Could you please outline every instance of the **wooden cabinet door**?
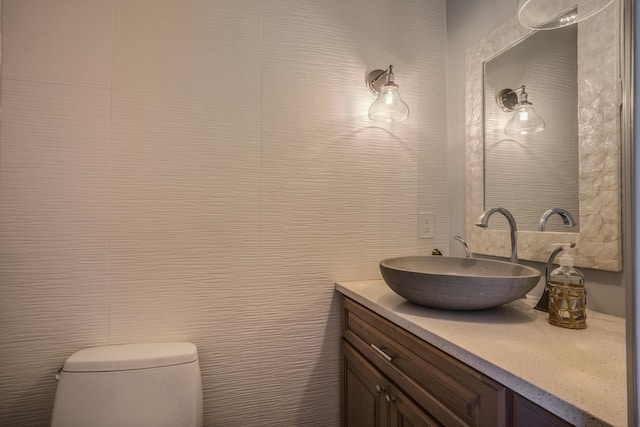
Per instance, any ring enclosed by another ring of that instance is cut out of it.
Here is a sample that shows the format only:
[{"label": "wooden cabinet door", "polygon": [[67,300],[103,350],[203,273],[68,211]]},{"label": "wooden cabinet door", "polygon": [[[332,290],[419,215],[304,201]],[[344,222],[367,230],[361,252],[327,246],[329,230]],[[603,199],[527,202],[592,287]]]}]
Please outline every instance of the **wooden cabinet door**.
[{"label": "wooden cabinet door", "polygon": [[403,393],[395,387],[391,386],[389,395],[385,397],[390,402],[390,411],[389,416],[390,420],[389,427],[437,427],[441,425],[425,413],[423,409],[419,407]]},{"label": "wooden cabinet door", "polygon": [[569,427],[572,425],[541,407],[519,395],[514,392],[513,419],[513,423],[514,427]]},{"label": "wooden cabinet door", "polygon": [[379,371],[350,345],[344,341],[342,342],[343,360],[343,426],[348,427],[438,427],[442,425],[435,421],[421,408],[394,385],[389,382]]},{"label": "wooden cabinet door", "polygon": [[375,368],[347,343],[343,340],[342,344],[343,362],[343,427],[388,427],[388,412],[389,406],[385,397],[390,385],[379,371]]}]

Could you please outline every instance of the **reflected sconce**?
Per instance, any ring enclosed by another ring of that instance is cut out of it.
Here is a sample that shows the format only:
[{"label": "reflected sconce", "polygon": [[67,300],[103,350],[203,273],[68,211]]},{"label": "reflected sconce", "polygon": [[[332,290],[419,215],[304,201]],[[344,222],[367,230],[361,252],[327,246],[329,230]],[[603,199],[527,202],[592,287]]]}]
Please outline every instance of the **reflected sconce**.
[{"label": "reflected sconce", "polygon": [[520,24],[527,28],[538,30],[546,30],[555,29],[578,23],[596,14],[613,2],[613,0],[518,0],[517,14]]},{"label": "reflected sconce", "polygon": [[536,133],[545,129],[545,122],[535,111],[532,104],[527,99],[528,96],[524,85],[516,89],[504,89],[497,93],[496,98],[496,102],[500,110],[504,112],[513,112],[512,116],[505,126],[504,131],[507,136],[516,136]]},{"label": "reflected sconce", "polygon": [[377,96],[376,100],[371,105],[368,111],[368,115],[371,120],[388,123],[399,122],[406,120],[409,116],[409,108],[400,95],[398,86],[394,81],[393,66],[391,65],[385,70],[375,70],[369,73],[366,77],[366,83],[371,93]]}]

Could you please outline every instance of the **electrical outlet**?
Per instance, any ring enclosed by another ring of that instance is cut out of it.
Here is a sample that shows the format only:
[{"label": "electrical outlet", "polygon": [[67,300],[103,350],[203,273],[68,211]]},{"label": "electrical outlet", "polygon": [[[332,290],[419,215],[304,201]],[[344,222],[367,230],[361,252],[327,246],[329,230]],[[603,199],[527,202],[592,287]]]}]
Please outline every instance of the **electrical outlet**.
[{"label": "electrical outlet", "polygon": [[424,239],[429,239],[434,238],[435,232],[435,218],[434,213],[430,212],[419,212],[419,238]]}]

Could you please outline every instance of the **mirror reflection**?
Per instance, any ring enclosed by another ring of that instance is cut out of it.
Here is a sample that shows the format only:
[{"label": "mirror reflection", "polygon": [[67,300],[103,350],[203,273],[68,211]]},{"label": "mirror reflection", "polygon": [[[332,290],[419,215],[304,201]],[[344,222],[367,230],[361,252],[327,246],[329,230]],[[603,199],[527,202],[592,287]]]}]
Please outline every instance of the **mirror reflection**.
[{"label": "mirror reflection", "polygon": [[[483,230],[474,225],[488,207],[503,207],[512,212],[517,222],[517,249],[519,259],[547,262],[553,243],[572,242],[577,244],[574,254],[575,266],[614,271],[621,271],[621,187],[620,182],[621,108],[625,108],[620,91],[621,47],[618,1],[598,14],[568,29],[537,33],[520,25],[515,16],[469,49],[466,56],[467,167],[466,240],[474,253],[508,258],[510,251],[509,232],[501,220]],[[496,108],[496,93],[506,89],[516,90],[524,86],[529,100],[545,122],[544,130],[537,133],[507,137],[503,129],[510,115]],[[539,66],[528,60],[540,56],[535,49],[542,49],[558,61],[564,61],[563,71],[551,71],[552,60],[540,69],[544,77],[538,78],[528,73]],[[535,46],[538,35],[554,37]],[[506,76],[491,81],[496,69]],[[539,232],[540,222],[546,215],[545,232]],[[578,226],[572,229],[563,227],[571,224],[570,215]],[[515,202],[504,197],[509,195],[519,197]],[[559,43],[555,37],[562,37],[566,42]]]},{"label": "mirror reflection", "polygon": [[[484,63],[484,203],[485,209],[499,206],[507,208],[517,219],[518,230],[536,230],[578,232],[579,204],[577,48],[577,26],[570,26],[554,31],[540,31],[533,34]],[[505,128],[515,113],[505,110],[499,94],[506,89],[514,89],[526,85],[527,100],[544,121],[544,129],[534,133],[507,135]],[[507,227],[501,222],[497,222],[495,227]],[[554,211],[545,216],[550,209]]]}]

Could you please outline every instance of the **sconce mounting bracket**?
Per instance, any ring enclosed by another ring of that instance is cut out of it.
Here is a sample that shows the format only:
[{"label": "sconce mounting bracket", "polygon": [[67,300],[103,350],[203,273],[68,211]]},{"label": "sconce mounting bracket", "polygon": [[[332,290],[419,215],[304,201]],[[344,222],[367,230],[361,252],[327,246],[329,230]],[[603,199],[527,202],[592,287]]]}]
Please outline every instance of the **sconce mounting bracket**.
[{"label": "sconce mounting bracket", "polygon": [[365,77],[365,82],[368,88],[373,95],[377,96],[380,92],[382,85],[385,83],[386,79],[382,78],[389,70],[385,70],[377,69],[368,73]]},{"label": "sconce mounting bracket", "polygon": [[518,102],[518,96],[516,92],[509,88],[507,88],[500,91],[496,94],[496,102],[500,110],[504,112],[512,112]]}]

